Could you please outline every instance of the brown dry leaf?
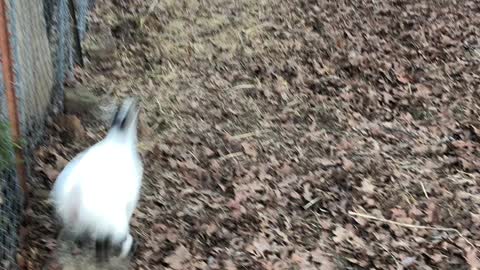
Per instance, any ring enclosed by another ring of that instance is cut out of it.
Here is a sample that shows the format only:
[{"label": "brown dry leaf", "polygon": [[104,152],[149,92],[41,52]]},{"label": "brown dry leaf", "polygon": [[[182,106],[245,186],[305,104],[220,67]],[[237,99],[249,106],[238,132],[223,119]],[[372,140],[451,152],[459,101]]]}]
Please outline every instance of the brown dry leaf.
[{"label": "brown dry leaf", "polygon": [[[407,256],[416,256],[417,263],[408,268],[429,269],[450,268],[467,269],[478,264],[477,254],[458,256],[458,248],[469,244],[460,237],[455,244],[444,237],[454,234],[429,230],[414,230],[366,218],[354,217],[358,224],[346,215],[347,210],[362,212],[375,217],[411,224],[460,228],[468,240],[476,245],[480,216],[477,208],[480,159],[480,132],[469,126],[480,127],[478,116],[478,58],[480,51],[475,35],[478,27],[478,0],[454,1],[361,1],[335,1],[233,1],[223,1],[218,5],[199,5],[199,1],[134,1],[106,0],[92,10],[93,27],[87,36],[95,37],[98,26],[105,27],[118,44],[108,47],[116,51],[101,61],[93,61],[75,73],[78,81],[96,94],[104,93],[107,97],[137,95],[143,108],[139,124],[139,146],[145,153],[145,176],[148,188],[132,224],[144,244],[133,260],[133,269],[161,268],[174,269],[166,263],[160,264],[181,243],[191,251],[190,260],[181,264],[181,269],[291,269],[294,261],[306,263],[296,269],[323,269],[346,268],[391,270],[403,267],[401,260]],[[56,224],[44,214],[44,202],[32,191],[31,210],[26,212],[28,232],[21,252],[26,269],[40,269],[51,251],[48,238],[54,238]],[[53,156],[71,157],[86,145],[86,140],[63,140],[67,129],[59,123],[50,130],[47,126],[44,143],[32,166],[41,177],[47,165],[61,171],[64,162]],[[101,138],[108,127],[84,126],[85,138],[92,142]],[[262,258],[253,243],[260,232],[270,245]],[[308,266],[299,252],[316,247],[336,255],[309,253]],[[248,192],[248,200],[237,201],[230,210],[227,203],[240,191]],[[140,27],[135,19],[151,8],[155,9]],[[33,190],[41,189],[42,181],[31,181]],[[315,206],[304,211],[305,202],[316,202]],[[255,130],[263,131],[244,137],[223,134],[251,134]],[[247,252],[244,241],[250,242],[252,252]],[[431,199],[437,206],[437,210],[427,206]]]},{"label": "brown dry leaf", "polygon": [[85,134],[85,130],[82,124],[80,119],[77,116],[73,115],[65,115],[59,118],[59,123],[61,126],[66,132],[67,136],[71,139],[79,139],[83,138]]},{"label": "brown dry leaf", "polygon": [[431,90],[428,86],[421,84],[420,84],[415,85],[415,86],[417,90],[415,93],[415,96],[419,97],[426,98],[430,96],[432,92]]},{"label": "brown dry leaf", "polygon": [[428,203],[426,211],[427,217],[427,222],[431,224],[435,224],[438,219],[438,208],[436,202],[431,201],[431,202]]},{"label": "brown dry leaf", "polygon": [[280,95],[283,100],[287,100],[288,98],[287,94],[288,92],[289,86],[287,81],[281,77],[279,76],[277,80],[275,81],[274,90],[276,92]]},{"label": "brown dry leaf", "polygon": [[335,243],[347,242],[353,246],[357,248],[365,248],[365,241],[361,238],[356,235],[353,231],[354,230],[351,224],[347,224],[345,228],[338,226],[337,227],[333,232],[335,236],[332,238]]},{"label": "brown dry leaf", "polygon": [[349,232],[345,229],[339,226],[337,226],[333,233],[334,233],[335,237],[333,237],[333,241],[336,243],[340,243],[348,239],[348,236]]},{"label": "brown dry leaf", "polygon": [[325,255],[326,253],[321,250],[320,248],[317,248],[310,253],[313,262],[321,264],[320,269],[323,270],[331,270],[336,269],[335,266],[330,257]]},{"label": "brown dry leaf", "polygon": [[203,150],[204,152],[207,157],[212,157],[215,153],[214,151],[209,148],[205,146],[204,145]]},{"label": "brown dry leaf", "polygon": [[229,260],[224,260],[224,264],[225,270],[237,270],[237,268],[232,260],[228,259]]},{"label": "brown dry leaf", "polygon": [[313,195],[311,191],[310,190],[311,185],[310,183],[306,183],[303,187],[304,187],[304,191],[303,196],[305,200],[310,201],[313,199]]},{"label": "brown dry leaf", "polygon": [[20,269],[25,269],[26,265],[26,262],[24,256],[19,253],[18,252],[16,257],[17,263]]},{"label": "brown dry leaf", "polygon": [[194,187],[195,187],[199,186],[199,182],[196,178],[191,175],[187,173],[183,175],[184,180],[189,184]]},{"label": "brown dry leaf", "polygon": [[308,252],[304,252],[296,251],[291,255],[290,261],[299,266],[301,269],[308,270],[312,269],[312,267],[313,267],[309,261],[310,254]]},{"label": "brown dry leaf", "polygon": [[372,184],[370,179],[366,178],[362,180],[362,185],[360,189],[362,191],[368,194],[372,194],[375,193],[375,185]]},{"label": "brown dry leaf", "polygon": [[189,251],[182,245],[181,245],[176,248],[176,249],[174,253],[168,256],[164,259],[164,262],[168,264],[173,269],[178,270],[185,269],[185,263],[189,261],[191,257],[191,255]]},{"label": "brown dry leaf", "polygon": [[68,164],[68,161],[64,158],[60,156],[57,154],[55,154],[56,158],[56,164],[55,162],[56,169],[60,171],[64,169],[63,168]]},{"label": "brown dry leaf", "polygon": [[349,63],[353,66],[358,66],[360,65],[362,61],[362,57],[358,52],[354,51],[350,51],[348,55],[348,59]]},{"label": "brown dry leaf", "polygon": [[176,243],[178,240],[178,236],[176,232],[170,229],[169,229],[167,233],[167,235],[166,239],[172,243]]},{"label": "brown dry leaf", "polygon": [[290,194],[291,197],[297,200],[301,199],[301,195],[297,192],[295,191],[291,191]]},{"label": "brown dry leaf", "polygon": [[401,264],[405,267],[409,267],[415,264],[416,262],[416,257],[406,257],[402,259]]},{"label": "brown dry leaf", "polygon": [[441,42],[445,44],[446,45],[450,45],[452,46],[456,44],[456,43],[453,39],[446,35],[441,35]]},{"label": "brown dry leaf", "polygon": [[474,249],[470,247],[468,247],[467,249],[466,247],[465,254],[466,252],[465,258],[470,267],[471,270],[479,270],[480,268],[480,261],[477,255],[476,249]]},{"label": "brown dry leaf", "polygon": [[439,263],[442,262],[442,261],[445,256],[439,253],[437,253],[429,256],[435,263]]},{"label": "brown dry leaf", "polygon": [[253,158],[256,158],[258,154],[257,153],[257,152],[252,144],[245,142],[244,142],[241,144],[245,153],[246,154]]},{"label": "brown dry leaf", "polygon": [[210,169],[214,171],[215,172],[216,172],[220,171],[221,167],[220,162],[219,164],[218,160],[214,160],[216,159],[210,161]]},{"label": "brown dry leaf", "polygon": [[350,160],[346,158],[341,159],[343,160],[343,167],[345,170],[346,171],[351,171],[354,167],[354,163]]},{"label": "brown dry leaf", "polygon": [[58,176],[59,175],[59,171],[51,166],[50,165],[46,165],[43,169],[42,171],[43,171],[50,181],[54,182]]},{"label": "brown dry leaf", "polygon": [[177,163],[180,168],[184,168],[192,170],[198,170],[199,168],[199,166],[195,164],[192,160],[188,160],[186,161],[177,161]]},{"label": "brown dry leaf", "polygon": [[287,163],[284,163],[280,169],[278,169],[278,171],[281,175],[285,176],[291,174],[293,170]]},{"label": "brown dry leaf", "polygon": [[411,77],[407,74],[406,73],[403,69],[400,69],[395,71],[395,74],[398,81],[403,84],[407,84],[411,82]]},{"label": "brown dry leaf", "polygon": [[385,103],[387,103],[387,104],[392,102],[393,100],[394,102],[394,99],[392,95],[386,92],[382,92],[382,95]]},{"label": "brown dry leaf", "polygon": [[314,161],[322,166],[327,167],[335,166],[338,163],[336,162],[335,161],[324,158],[316,158]]},{"label": "brown dry leaf", "polygon": [[256,250],[257,251],[263,256],[264,252],[270,249],[271,247],[269,243],[266,238],[262,237],[260,237],[256,239],[252,243]]},{"label": "brown dry leaf", "polygon": [[218,228],[216,224],[215,223],[211,223],[207,225],[206,226],[206,230],[205,230],[207,234],[211,236],[212,235],[217,231],[218,231]]},{"label": "brown dry leaf", "polygon": [[478,226],[479,224],[480,226],[480,214],[470,213],[471,215],[472,220],[474,224]]},{"label": "brown dry leaf", "polygon": [[396,208],[394,208],[390,210],[392,213],[392,217],[393,219],[398,218],[403,218],[407,217],[406,211],[402,209]]},{"label": "brown dry leaf", "polygon": [[334,270],[338,269],[334,263],[330,261],[325,260],[330,258],[326,257],[323,257],[323,261],[324,260],[321,264],[319,270]]}]

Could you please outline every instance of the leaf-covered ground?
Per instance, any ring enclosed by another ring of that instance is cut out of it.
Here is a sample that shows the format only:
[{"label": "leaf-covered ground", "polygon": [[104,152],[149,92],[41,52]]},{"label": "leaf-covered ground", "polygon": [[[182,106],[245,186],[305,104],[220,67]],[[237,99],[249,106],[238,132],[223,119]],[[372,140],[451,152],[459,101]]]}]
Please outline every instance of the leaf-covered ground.
[{"label": "leaf-covered ground", "polygon": [[[79,72],[79,82],[96,93],[122,98],[127,95],[139,95],[142,105],[139,145],[146,169],[141,202],[132,221],[132,229],[141,246],[131,262],[133,269],[446,269],[477,269],[480,265],[477,250],[480,244],[479,178],[480,154],[479,92],[480,87],[480,5],[477,1],[405,0],[374,1],[180,0],[98,0],[90,25],[90,40],[107,31],[113,38],[114,54],[90,53],[87,67]],[[19,257],[27,269],[39,269],[54,259],[56,226],[45,196],[59,171],[74,154],[102,137],[104,130],[69,117],[70,129],[62,124],[52,124],[47,142],[37,152],[37,184],[22,232],[26,237],[26,245]]]}]

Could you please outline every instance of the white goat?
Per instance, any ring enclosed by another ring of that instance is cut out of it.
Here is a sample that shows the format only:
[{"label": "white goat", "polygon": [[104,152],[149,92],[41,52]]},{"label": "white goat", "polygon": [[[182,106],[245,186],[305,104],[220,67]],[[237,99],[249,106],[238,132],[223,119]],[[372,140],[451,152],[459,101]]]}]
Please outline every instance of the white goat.
[{"label": "white goat", "polygon": [[130,98],[126,100],[118,109],[114,117],[112,126],[104,139],[77,155],[63,170],[58,176],[51,193],[56,212],[64,224],[64,228],[78,240],[86,237],[93,238],[96,242],[95,248],[98,262],[108,261],[110,245],[121,248],[120,257],[126,257],[135,243],[129,231],[129,222],[139,198],[143,172],[143,166],[136,148],[137,144],[137,125],[138,111],[135,100]]}]

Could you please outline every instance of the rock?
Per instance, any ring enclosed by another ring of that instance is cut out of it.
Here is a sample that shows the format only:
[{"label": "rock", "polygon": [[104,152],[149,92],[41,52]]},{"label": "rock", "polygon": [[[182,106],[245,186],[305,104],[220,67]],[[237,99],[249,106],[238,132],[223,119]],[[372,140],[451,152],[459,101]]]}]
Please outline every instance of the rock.
[{"label": "rock", "polygon": [[63,140],[69,142],[82,139],[85,135],[85,131],[80,119],[75,115],[62,115],[57,118],[57,124],[61,131]]},{"label": "rock", "polygon": [[102,124],[109,124],[117,107],[116,99],[109,96],[97,96],[89,89],[80,85],[75,87],[65,89],[65,99],[64,101],[65,113],[79,116],[83,121],[92,123],[99,122]]},{"label": "rock", "polygon": [[95,35],[89,35],[89,37],[86,41],[84,46],[89,57],[91,61],[101,62],[110,60],[114,56],[116,49],[116,40],[113,36],[111,30],[107,27],[96,27],[90,31],[95,31]]},{"label": "rock", "polygon": [[82,86],[79,86],[71,88],[65,88],[65,98],[64,102],[65,112],[68,114],[72,114],[85,115],[95,107],[100,102],[100,98],[94,95],[86,88]]}]

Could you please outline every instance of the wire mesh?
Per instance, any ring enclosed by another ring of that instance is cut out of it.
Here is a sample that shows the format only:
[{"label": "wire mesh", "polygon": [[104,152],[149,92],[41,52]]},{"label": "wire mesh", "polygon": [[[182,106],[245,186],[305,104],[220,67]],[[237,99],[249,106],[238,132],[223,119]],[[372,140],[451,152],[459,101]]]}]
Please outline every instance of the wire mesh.
[{"label": "wire mesh", "polygon": [[[14,150],[7,115],[8,115],[5,89],[3,84],[0,84],[0,269],[16,269],[15,259],[18,242],[17,233],[20,219],[22,200],[22,194],[19,187],[14,168]],[[3,81],[2,74],[0,72],[0,82]]]},{"label": "wire mesh", "polygon": [[[76,54],[74,43],[74,33],[78,29],[81,40],[86,36],[88,10],[93,7],[94,1],[90,0],[53,0],[31,1],[4,0],[7,6],[7,15],[15,78],[15,91],[17,98],[17,104],[22,136],[22,148],[24,153],[28,179],[31,185],[37,184],[29,173],[32,167],[33,150],[43,137],[46,117],[62,110],[64,84],[67,78],[73,76],[74,65]],[[12,167],[14,146],[11,142],[7,110],[7,104],[2,75],[0,71],[0,269],[16,269],[15,257],[18,245],[18,231],[21,217],[22,193],[19,187],[15,171]],[[74,1],[76,20],[74,25],[72,14],[69,9],[69,1]],[[2,125],[7,128],[2,129]]]}]

